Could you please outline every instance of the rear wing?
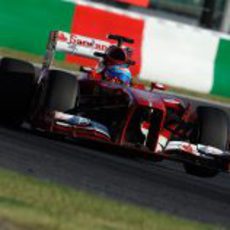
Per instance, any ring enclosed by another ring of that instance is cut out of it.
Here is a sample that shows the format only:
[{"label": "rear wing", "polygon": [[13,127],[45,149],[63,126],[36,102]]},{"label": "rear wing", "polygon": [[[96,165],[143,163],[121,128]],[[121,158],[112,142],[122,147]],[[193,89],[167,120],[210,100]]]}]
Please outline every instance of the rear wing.
[{"label": "rear wing", "polygon": [[69,53],[74,55],[83,56],[88,58],[92,58],[97,59],[94,54],[96,52],[105,52],[106,50],[111,44],[108,42],[80,35],[74,34],[70,34],[65,32],[59,31],[53,31],[55,32],[51,32],[51,42],[52,40],[56,43],[55,44],[56,51],[59,51]]},{"label": "rear wing", "polygon": [[111,44],[111,43],[101,40],[83,36],[81,35],[69,33],[61,31],[51,31],[50,33],[45,55],[43,60],[41,72],[39,80],[41,80],[46,73],[50,67],[53,61],[56,52],[62,52],[83,57],[94,59],[100,59],[100,57],[94,55],[95,51],[96,52],[104,53],[106,50]]}]

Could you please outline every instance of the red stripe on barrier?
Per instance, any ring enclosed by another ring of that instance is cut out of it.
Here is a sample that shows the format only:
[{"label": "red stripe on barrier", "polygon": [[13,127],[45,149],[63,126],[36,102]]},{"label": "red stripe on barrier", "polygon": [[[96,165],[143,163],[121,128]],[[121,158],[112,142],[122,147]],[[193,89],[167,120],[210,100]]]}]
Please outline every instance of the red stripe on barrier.
[{"label": "red stripe on barrier", "polygon": [[[117,34],[132,38],[136,41],[132,46],[134,50],[134,54],[133,58],[136,62],[135,66],[131,67],[131,70],[134,75],[138,74],[140,72],[141,58],[141,52],[144,22],[143,20],[139,19],[132,18],[127,16],[109,12],[104,10],[98,9],[93,8],[89,6],[78,5],[75,9],[75,12],[72,24],[72,33],[80,34],[86,36],[92,37],[97,39],[106,40],[106,36],[110,33]],[[67,55],[67,61],[72,62],[76,62],[77,64],[91,66],[95,66],[95,61],[84,58],[76,57],[70,56],[72,55]]]},{"label": "red stripe on barrier", "polygon": [[149,5],[149,0],[117,0],[115,1],[122,2],[130,4],[139,6],[146,7]]}]

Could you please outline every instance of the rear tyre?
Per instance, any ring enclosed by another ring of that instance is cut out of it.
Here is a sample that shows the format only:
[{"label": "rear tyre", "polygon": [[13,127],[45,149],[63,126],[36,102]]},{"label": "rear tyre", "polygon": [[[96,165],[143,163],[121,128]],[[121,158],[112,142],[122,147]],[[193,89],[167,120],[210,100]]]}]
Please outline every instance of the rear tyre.
[{"label": "rear tyre", "polygon": [[58,70],[50,70],[48,78],[47,87],[44,107],[45,105],[45,110],[52,111],[58,111],[63,112],[75,108],[79,98],[79,87],[78,82],[76,76],[70,73]]},{"label": "rear tyre", "polygon": [[[229,121],[226,113],[223,111],[219,109],[210,107],[198,107],[197,111],[198,117],[198,130],[197,135],[198,133],[197,143],[208,145],[218,148],[222,150],[226,150],[228,142],[228,135],[229,131],[228,129],[229,125]],[[190,174],[201,177],[213,177],[217,175],[218,174],[218,170],[206,168],[199,166],[191,164],[186,163],[185,162],[184,167],[187,173]]]},{"label": "rear tyre", "polygon": [[9,58],[2,58],[0,65],[0,107],[1,105],[0,121],[2,124],[15,127],[16,126],[20,126],[27,117],[29,112],[30,106],[32,100],[33,92],[35,81],[35,73],[33,65],[27,62],[22,61],[17,59]]},{"label": "rear tyre", "polygon": [[35,74],[35,70],[34,66],[30,63],[25,61],[13,58],[5,57],[1,59],[0,65],[1,71],[6,72],[15,72],[20,73]]}]

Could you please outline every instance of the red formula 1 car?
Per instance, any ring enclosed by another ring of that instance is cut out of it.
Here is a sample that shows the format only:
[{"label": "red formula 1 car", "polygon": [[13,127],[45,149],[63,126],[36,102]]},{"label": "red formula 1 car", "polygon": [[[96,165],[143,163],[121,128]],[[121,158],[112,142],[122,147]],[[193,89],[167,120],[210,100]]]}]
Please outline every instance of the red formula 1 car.
[{"label": "red formula 1 car", "polygon": [[[89,140],[106,142],[114,146],[136,151],[143,157],[150,156],[156,160],[170,159],[182,162],[187,173],[203,177],[211,177],[217,175],[219,171],[230,172],[230,155],[227,150],[229,121],[224,111],[210,107],[199,107],[193,110],[190,105],[184,103],[181,99],[167,96],[155,90],[162,87],[158,84],[152,84],[152,89],[147,89],[142,85],[133,83],[129,86],[105,80],[103,71],[111,60],[128,66],[134,64],[131,56],[132,50],[126,46],[133,42],[132,39],[110,34],[109,39],[117,41],[117,45],[102,41],[54,30],[50,35],[46,53],[40,73],[36,75],[34,66],[30,63],[10,58],[2,58],[0,66],[0,86],[1,122],[8,125],[19,126],[25,121],[29,122],[32,127],[47,132],[55,133],[75,139],[83,138]],[[65,71],[50,68],[54,55],[58,51],[65,52],[99,60],[99,66],[95,69],[82,68],[83,72],[76,74]]]}]

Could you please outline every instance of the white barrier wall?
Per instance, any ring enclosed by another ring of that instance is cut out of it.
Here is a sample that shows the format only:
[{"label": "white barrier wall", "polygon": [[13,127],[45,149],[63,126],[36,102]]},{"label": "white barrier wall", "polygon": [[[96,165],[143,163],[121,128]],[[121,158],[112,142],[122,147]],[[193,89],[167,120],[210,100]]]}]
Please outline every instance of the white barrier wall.
[{"label": "white barrier wall", "polygon": [[219,41],[219,37],[215,34],[209,31],[165,20],[154,18],[147,18],[145,22],[145,26],[142,51],[142,65],[141,78],[149,80],[157,81],[168,84],[173,86],[180,87],[207,93],[211,91],[213,83],[213,66],[215,59]]}]

